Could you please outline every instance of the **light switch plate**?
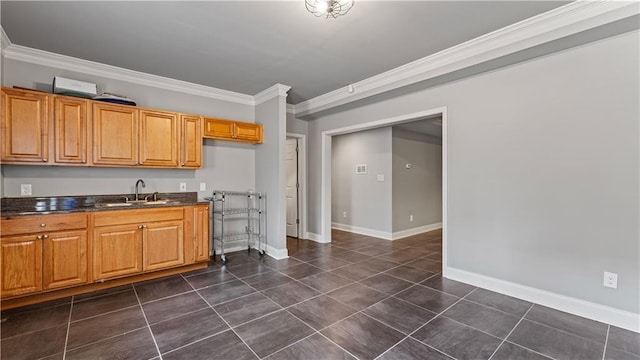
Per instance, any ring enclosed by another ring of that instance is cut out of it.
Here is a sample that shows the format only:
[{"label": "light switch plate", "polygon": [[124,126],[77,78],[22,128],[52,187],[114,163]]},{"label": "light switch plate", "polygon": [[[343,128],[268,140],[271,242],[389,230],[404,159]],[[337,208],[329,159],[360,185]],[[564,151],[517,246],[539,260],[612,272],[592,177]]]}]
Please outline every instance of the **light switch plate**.
[{"label": "light switch plate", "polygon": [[384,174],[377,174],[377,178],[376,176],[377,181],[382,182],[386,179],[385,178]]},{"label": "light switch plate", "polygon": [[198,185],[200,185],[199,190],[202,191],[206,191],[206,183],[202,182]]}]

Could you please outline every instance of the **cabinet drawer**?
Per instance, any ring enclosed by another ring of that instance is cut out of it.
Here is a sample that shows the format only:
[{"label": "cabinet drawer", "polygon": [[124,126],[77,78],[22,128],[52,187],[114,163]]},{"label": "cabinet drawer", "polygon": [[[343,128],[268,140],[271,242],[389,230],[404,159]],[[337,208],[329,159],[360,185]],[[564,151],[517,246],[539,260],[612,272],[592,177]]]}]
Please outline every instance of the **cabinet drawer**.
[{"label": "cabinet drawer", "polygon": [[62,230],[83,229],[87,227],[87,214],[84,213],[80,214],[70,214],[25,216],[7,219],[2,219],[0,224],[2,236],[55,231]]},{"label": "cabinet drawer", "polygon": [[184,211],[182,207],[174,207],[172,208],[148,209],[120,210],[116,211],[108,211],[94,214],[94,226],[96,227],[112,225],[127,224],[136,224],[148,222],[171,220],[182,220],[184,216]]}]

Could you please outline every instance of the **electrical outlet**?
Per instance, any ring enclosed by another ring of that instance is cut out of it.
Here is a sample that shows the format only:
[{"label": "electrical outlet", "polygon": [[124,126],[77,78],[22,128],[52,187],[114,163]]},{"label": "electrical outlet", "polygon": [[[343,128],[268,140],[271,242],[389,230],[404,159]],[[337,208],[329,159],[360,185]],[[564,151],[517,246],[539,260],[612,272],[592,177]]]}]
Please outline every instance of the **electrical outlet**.
[{"label": "electrical outlet", "polygon": [[603,286],[612,288],[617,289],[618,275],[617,273],[605,272],[604,273],[604,277]]},{"label": "electrical outlet", "polygon": [[206,191],[206,183],[202,182],[199,185],[199,190],[202,191]]},{"label": "electrical outlet", "polygon": [[21,184],[21,196],[31,196],[32,194],[32,185],[30,184]]},{"label": "electrical outlet", "polygon": [[414,220],[413,214],[410,214],[409,219],[410,222],[413,222]]},{"label": "electrical outlet", "polygon": [[179,186],[179,190],[182,192],[186,192],[187,190],[187,184],[185,183],[180,183]]},{"label": "electrical outlet", "polygon": [[344,219],[345,218],[347,217],[347,213],[345,210],[342,215]]}]

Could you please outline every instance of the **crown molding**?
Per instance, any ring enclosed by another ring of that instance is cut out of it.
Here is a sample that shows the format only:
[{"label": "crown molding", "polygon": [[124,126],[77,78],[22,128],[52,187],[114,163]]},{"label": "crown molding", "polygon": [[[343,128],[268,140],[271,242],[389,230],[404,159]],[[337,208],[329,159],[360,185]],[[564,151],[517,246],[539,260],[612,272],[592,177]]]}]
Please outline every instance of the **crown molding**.
[{"label": "crown molding", "polygon": [[295,105],[291,104],[288,104],[287,102],[287,113],[290,113],[294,115],[296,114],[295,109]]},{"label": "crown molding", "polygon": [[0,26],[0,48],[2,49],[2,53],[4,56],[4,49],[12,44],[11,43],[11,42],[2,26]]},{"label": "crown molding", "polygon": [[349,92],[349,85],[300,103],[295,106],[295,115],[304,116],[402,87],[440,76],[508,55],[526,49],[632,16],[640,14],[640,7],[637,1],[578,0],[557,8],[484,35],[423,58],[352,84],[352,92]]},{"label": "crown molding", "polygon": [[278,83],[262,91],[254,96],[254,104],[257,105],[276,97],[281,96],[286,97],[288,92],[292,87]]},{"label": "crown molding", "polygon": [[[220,100],[249,105],[255,105],[254,97],[249,95],[164,77],[141,72],[58,54],[14,44],[2,49],[2,53],[6,59],[19,61],[97,76],[168,90]],[[3,42],[5,35],[3,30]]]}]

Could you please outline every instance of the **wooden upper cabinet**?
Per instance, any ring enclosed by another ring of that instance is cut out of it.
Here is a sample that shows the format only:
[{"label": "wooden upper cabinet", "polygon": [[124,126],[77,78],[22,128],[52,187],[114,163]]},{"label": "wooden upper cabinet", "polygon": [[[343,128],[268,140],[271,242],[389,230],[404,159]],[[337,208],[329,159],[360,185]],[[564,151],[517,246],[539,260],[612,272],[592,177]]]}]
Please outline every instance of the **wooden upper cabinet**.
[{"label": "wooden upper cabinet", "polygon": [[204,121],[205,130],[204,131],[204,136],[210,138],[226,140],[233,140],[235,135],[235,130],[234,132],[235,124],[233,121],[219,119],[209,118],[205,118]]},{"label": "wooden upper cabinet", "polygon": [[204,118],[204,137],[214,139],[253,143],[263,143],[263,126],[260,124],[239,122],[230,120],[211,118]]},{"label": "wooden upper cabinet", "polygon": [[180,166],[184,168],[202,168],[202,149],[203,145],[202,130],[202,118],[199,116],[182,114],[181,117],[180,152]]},{"label": "wooden upper cabinet", "polygon": [[243,123],[236,122],[235,126],[236,135],[236,139],[253,143],[263,143],[263,128],[261,124]]},{"label": "wooden upper cabinet", "polygon": [[87,164],[88,134],[89,101],[67,97],[54,97],[54,150],[56,163],[73,164]]},{"label": "wooden upper cabinet", "polygon": [[2,95],[1,127],[2,133],[2,153],[1,158],[2,162],[45,163],[51,161],[48,157],[48,144],[51,95],[41,93],[2,88]]},{"label": "wooden upper cabinet", "polygon": [[138,149],[139,130],[138,123],[138,117],[139,113],[138,109],[132,107],[97,103],[93,103],[93,163],[99,165],[125,165],[134,166],[139,164]]},{"label": "wooden upper cabinet", "polygon": [[178,167],[178,146],[179,142],[178,125],[178,116],[176,113],[142,110],[140,112],[140,160],[139,164],[146,166],[155,166]]}]

